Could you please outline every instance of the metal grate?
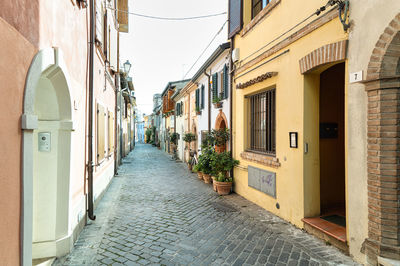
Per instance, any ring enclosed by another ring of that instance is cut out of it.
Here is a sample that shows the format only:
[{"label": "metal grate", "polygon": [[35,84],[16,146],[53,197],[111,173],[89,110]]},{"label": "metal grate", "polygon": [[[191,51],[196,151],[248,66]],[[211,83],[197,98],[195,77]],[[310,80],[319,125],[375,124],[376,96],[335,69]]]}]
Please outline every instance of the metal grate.
[{"label": "metal grate", "polygon": [[251,124],[250,131],[250,150],[275,155],[276,150],[275,135],[275,89],[273,89],[254,95],[250,96],[250,106],[251,110],[250,115],[250,120]]}]

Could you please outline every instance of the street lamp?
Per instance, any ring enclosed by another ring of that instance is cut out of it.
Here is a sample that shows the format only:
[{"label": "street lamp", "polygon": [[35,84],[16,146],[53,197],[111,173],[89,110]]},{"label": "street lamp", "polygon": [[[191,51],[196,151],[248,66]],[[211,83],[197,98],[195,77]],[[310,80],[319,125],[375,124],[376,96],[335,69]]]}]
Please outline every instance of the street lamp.
[{"label": "street lamp", "polygon": [[131,67],[131,64],[128,59],[123,65],[124,69],[124,71],[126,74],[127,76],[129,72]]}]

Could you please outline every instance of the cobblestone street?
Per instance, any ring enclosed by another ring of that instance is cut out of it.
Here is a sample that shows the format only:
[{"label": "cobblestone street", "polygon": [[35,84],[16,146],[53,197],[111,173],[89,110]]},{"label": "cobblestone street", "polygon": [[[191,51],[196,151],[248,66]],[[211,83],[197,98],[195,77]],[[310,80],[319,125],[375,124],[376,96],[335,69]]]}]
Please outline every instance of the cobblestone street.
[{"label": "cobblestone street", "polygon": [[95,212],[97,219],[84,228],[71,254],[56,261],[54,265],[144,265],[149,264],[160,265],[341,265],[356,265],[351,259],[332,247],[300,230],[235,194],[220,198],[213,190],[211,186],[198,180],[196,175],[189,172],[184,164],[172,161],[169,155],[149,145],[138,145],[132,153],[127,157]]}]

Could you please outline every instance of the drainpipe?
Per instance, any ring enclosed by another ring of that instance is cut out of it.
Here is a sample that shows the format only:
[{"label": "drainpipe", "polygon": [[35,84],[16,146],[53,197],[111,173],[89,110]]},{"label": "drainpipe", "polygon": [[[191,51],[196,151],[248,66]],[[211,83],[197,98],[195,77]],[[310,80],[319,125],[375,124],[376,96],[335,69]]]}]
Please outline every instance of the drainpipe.
[{"label": "drainpipe", "polygon": [[[229,122],[230,128],[230,146],[231,156],[233,156],[233,75],[234,67],[232,59],[232,55],[234,43],[234,38],[232,38],[231,41],[229,57],[230,57],[229,61],[230,69],[229,71],[230,75],[230,102],[229,100],[230,106]],[[232,178],[233,176],[233,169],[232,171]]]},{"label": "drainpipe", "polygon": [[210,69],[210,74],[207,74],[206,69],[204,72],[205,77],[206,75],[208,79],[208,85],[207,83],[208,91],[208,133],[212,132],[211,131],[211,90],[210,83],[211,71]]},{"label": "drainpipe", "polygon": [[88,215],[89,219],[94,220],[97,218],[94,214],[93,197],[93,106],[94,108],[93,99],[94,95],[93,94],[94,86],[93,82],[94,72],[94,52],[95,30],[95,0],[90,0],[90,38],[89,47],[90,45],[89,54],[89,99],[88,124],[89,122],[88,129],[88,166],[87,164],[88,170]]}]

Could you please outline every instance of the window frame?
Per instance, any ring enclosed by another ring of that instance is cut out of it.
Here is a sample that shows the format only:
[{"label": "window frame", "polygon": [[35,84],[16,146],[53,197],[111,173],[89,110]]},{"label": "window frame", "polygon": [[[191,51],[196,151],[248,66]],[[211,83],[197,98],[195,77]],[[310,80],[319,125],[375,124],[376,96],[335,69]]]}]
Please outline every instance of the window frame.
[{"label": "window frame", "polygon": [[[248,131],[248,142],[246,151],[276,157],[276,88],[273,87],[254,94],[246,96],[248,103],[248,113],[247,117],[249,118]],[[259,127],[255,127],[257,123]]]},{"label": "window frame", "polygon": [[[251,19],[253,19],[266,7],[270,4],[272,0],[251,0]],[[259,4],[261,4],[261,8],[260,11],[255,14],[254,13],[255,6]]]}]

